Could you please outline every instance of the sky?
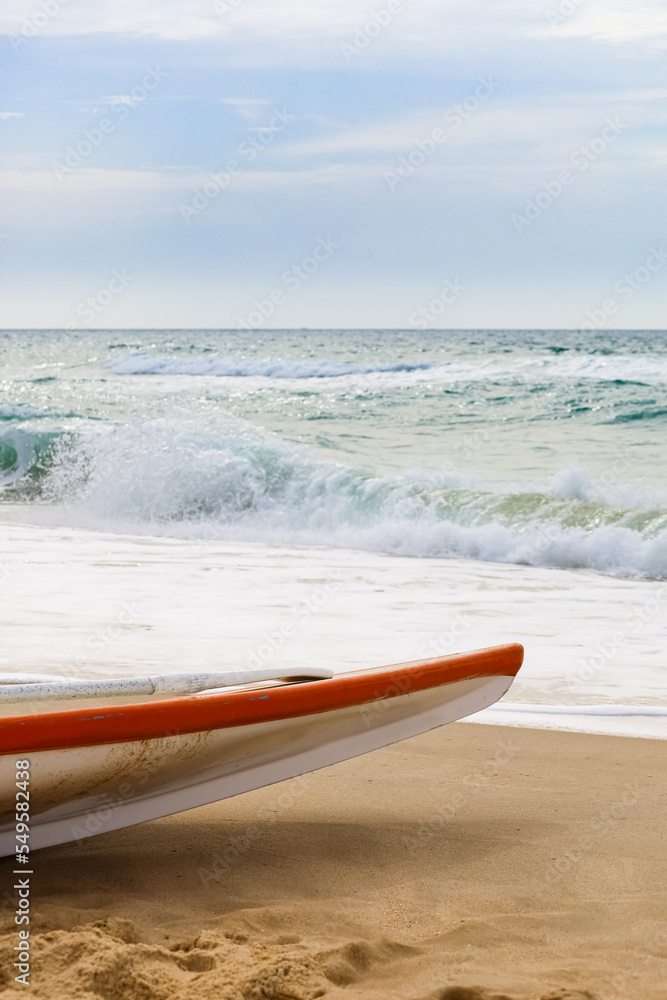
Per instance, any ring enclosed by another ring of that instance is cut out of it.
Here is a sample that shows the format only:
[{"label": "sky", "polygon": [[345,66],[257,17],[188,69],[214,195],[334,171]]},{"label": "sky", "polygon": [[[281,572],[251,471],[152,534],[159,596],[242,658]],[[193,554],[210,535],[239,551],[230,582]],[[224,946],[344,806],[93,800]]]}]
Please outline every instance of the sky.
[{"label": "sky", "polygon": [[272,0],[2,0],[0,27],[0,328],[585,328],[664,328],[667,280],[667,70],[667,5],[658,0]]}]

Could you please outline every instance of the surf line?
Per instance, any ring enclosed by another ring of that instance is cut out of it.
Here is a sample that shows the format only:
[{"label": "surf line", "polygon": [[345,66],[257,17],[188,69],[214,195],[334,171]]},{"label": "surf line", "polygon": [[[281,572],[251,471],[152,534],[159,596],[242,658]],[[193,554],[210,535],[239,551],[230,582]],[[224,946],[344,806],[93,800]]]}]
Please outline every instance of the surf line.
[{"label": "surf line", "polygon": [[16,760],[16,861],[19,867],[12,872],[18,877],[13,887],[19,896],[15,916],[15,924],[20,927],[18,934],[19,940],[13,949],[17,954],[13,964],[18,971],[14,981],[30,986],[30,932],[28,928],[30,921],[30,877],[33,873],[33,869],[23,868],[19,866],[29,864],[29,851],[30,795],[29,791],[30,779],[30,761],[26,759]]}]

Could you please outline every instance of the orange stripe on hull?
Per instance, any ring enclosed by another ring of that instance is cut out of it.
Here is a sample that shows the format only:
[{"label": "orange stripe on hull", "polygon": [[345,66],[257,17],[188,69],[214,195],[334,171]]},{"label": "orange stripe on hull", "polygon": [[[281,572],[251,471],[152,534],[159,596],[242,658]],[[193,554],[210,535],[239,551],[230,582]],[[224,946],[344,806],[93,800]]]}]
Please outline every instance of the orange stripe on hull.
[{"label": "orange stripe on hull", "polygon": [[523,647],[518,643],[488,649],[336,676],[332,679],[270,688],[256,688],[120,706],[81,709],[0,718],[0,754],[23,753],[45,750],[130,742],[215,730],[317,714],[386,699],[477,677],[515,676],[523,662]]}]

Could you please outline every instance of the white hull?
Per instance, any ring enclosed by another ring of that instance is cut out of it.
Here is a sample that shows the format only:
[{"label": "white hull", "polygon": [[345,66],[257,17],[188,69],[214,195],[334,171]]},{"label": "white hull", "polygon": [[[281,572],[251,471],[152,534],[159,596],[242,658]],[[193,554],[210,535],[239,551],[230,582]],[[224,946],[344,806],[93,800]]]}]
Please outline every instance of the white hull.
[{"label": "white hull", "polygon": [[30,851],[133,825],[206,804],[351,758],[470,715],[493,704],[509,689],[514,677],[499,674],[449,682],[442,685],[322,713],[178,735],[101,745],[11,753],[0,757],[0,855],[12,855],[16,851],[14,805],[16,759],[30,760]]}]

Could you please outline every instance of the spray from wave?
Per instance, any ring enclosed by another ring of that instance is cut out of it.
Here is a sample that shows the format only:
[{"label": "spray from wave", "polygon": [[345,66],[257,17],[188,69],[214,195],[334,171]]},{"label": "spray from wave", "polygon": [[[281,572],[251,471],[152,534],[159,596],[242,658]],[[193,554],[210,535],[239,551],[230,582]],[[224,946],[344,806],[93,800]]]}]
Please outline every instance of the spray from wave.
[{"label": "spray from wave", "polygon": [[16,489],[18,498],[29,499],[35,494],[36,484],[46,475],[51,466],[53,450],[60,450],[63,440],[62,435],[57,433],[43,433],[31,432],[11,426],[0,433],[0,491],[6,492]]},{"label": "spray from wave", "polygon": [[238,420],[207,430],[183,421],[164,419],[115,426],[97,423],[36,443],[33,437],[21,451],[17,435],[5,456],[5,499],[38,501],[49,506],[51,516],[77,526],[185,537],[347,547],[418,557],[453,557],[561,568],[587,568],[603,573],[667,578],[667,505],[650,506],[595,481],[582,470],[569,470],[543,489],[517,485],[503,489],[479,486],[453,474],[418,469],[403,475],[375,476],[355,467],[320,459],[303,447],[293,445]]}]

